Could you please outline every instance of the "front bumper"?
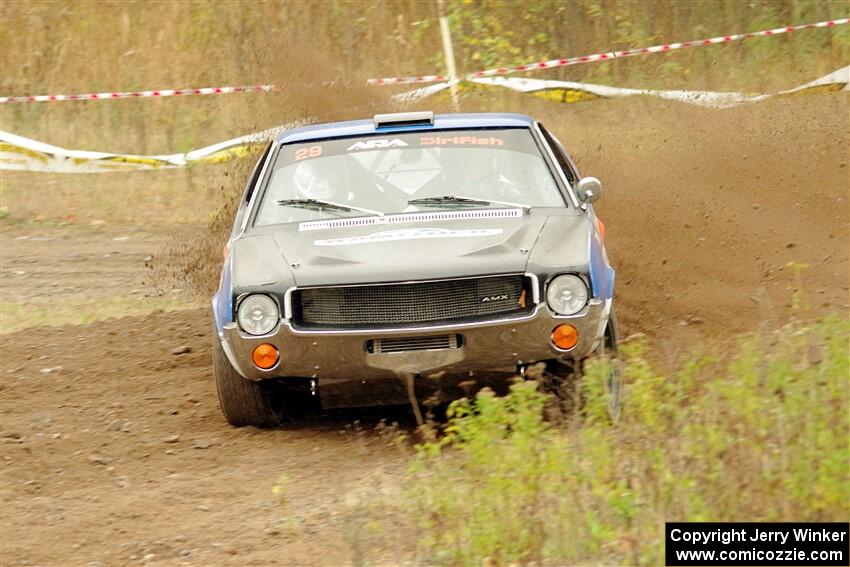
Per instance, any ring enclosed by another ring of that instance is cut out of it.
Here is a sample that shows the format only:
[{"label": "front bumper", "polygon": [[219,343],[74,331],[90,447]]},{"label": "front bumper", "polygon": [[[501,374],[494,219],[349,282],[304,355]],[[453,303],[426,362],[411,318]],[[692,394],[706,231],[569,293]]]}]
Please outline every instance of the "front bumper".
[{"label": "front bumper", "polygon": [[[271,334],[258,337],[246,335],[240,331],[235,322],[225,325],[220,336],[225,351],[232,365],[243,377],[254,380],[291,377],[318,379],[323,384],[337,382],[394,379],[401,375],[414,374],[430,377],[446,375],[480,375],[515,372],[520,366],[551,359],[580,360],[594,351],[602,335],[610,312],[611,300],[593,299],[580,314],[568,317],[555,316],[544,303],[537,304],[531,313],[522,317],[485,322],[411,328],[331,331],[295,329],[284,319]],[[371,340],[380,339],[439,336],[448,334],[461,334],[463,344],[459,348],[385,353],[369,353],[367,343]],[[550,336],[554,326],[568,322],[578,330],[578,343],[566,352],[551,345]],[[280,362],[267,371],[253,365],[251,354],[254,348],[261,343],[271,343],[280,350]]]}]

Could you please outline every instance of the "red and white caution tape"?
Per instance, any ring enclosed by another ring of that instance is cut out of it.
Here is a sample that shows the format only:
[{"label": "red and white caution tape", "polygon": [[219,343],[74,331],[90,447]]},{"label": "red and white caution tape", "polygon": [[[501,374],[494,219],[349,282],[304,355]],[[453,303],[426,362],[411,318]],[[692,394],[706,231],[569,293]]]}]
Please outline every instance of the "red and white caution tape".
[{"label": "red and white caution tape", "polygon": [[377,78],[368,79],[366,83],[373,86],[394,85],[401,85],[423,83],[428,83],[443,82],[449,80],[448,76],[438,75],[424,75],[420,76],[398,77]]},{"label": "red and white caution tape", "polygon": [[[119,154],[62,148],[6,132],[0,131],[0,170],[16,170],[59,173],[82,173],[176,168],[208,163],[218,163],[246,156],[259,145],[273,138],[284,129],[305,125],[309,121],[302,121],[232,139],[182,154],[149,155]],[[774,94],[752,95],[731,92],[663,91],[621,88],[593,84],[511,77],[492,77],[471,79],[473,83],[502,87],[562,102],[576,102],[605,98],[644,95],[710,107],[721,108],[760,101],[773,96],[843,90],[850,90],[850,65],[801,86]],[[447,82],[418,88],[414,91],[396,97],[412,100],[433,94],[449,87]]]},{"label": "red and white caution tape", "polygon": [[[604,61],[646,54],[665,52],[681,49],[713,45],[757,37],[774,36],[806,29],[833,27],[850,23],[850,18],[846,18],[794,26],[787,26],[779,28],[741,34],[725,35],[712,38],[633,49],[607,52],[569,58],[555,59],[537,62],[511,67],[505,67],[482,70],[466,75],[465,79],[470,79],[503,75],[540,70],[593,62]],[[446,81],[446,77],[436,76],[421,76],[417,77],[393,77],[369,80],[367,84],[376,85],[407,84],[437,82]]]},{"label": "red and white caution tape", "polygon": [[471,74],[467,78],[476,78],[510,74],[514,73],[561,67],[592,62],[603,61],[646,54],[665,52],[681,49],[713,45],[757,37],[773,36],[808,29],[833,27],[850,23],[850,18],[846,18],[809,24],[790,26],[741,34],[725,35],[712,38],[676,43],[664,44],[648,47],[601,53],[564,59],[555,59],[511,67],[483,70]]},{"label": "red and white caution tape", "polygon": [[120,92],[108,92],[81,94],[42,95],[26,96],[14,96],[0,97],[0,103],[17,102],[41,102],[101,100],[130,98],[163,97],[195,95],[226,94],[256,92],[268,92],[281,89],[281,86],[271,85],[254,85],[252,86],[235,86],[156,90]]},{"label": "red and white caution tape", "polygon": [[[741,34],[725,35],[712,38],[640,48],[600,53],[569,58],[555,59],[516,66],[481,70],[467,75],[463,78],[470,79],[505,75],[622,58],[645,54],[666,52],[681,49],[713,45],[757,37],[766,37],[784,34],[807,29],[827,28],[850,23],[850,18],[845,18],[808,24],[784,27]],[[276,91],[284,88],[279,85],[255,85],[249,86],[208,87],[203,88],[171,89],[129,92],[107,92],[83,94],[55,95],[12,96],[0,96],[0,103],[23,102],[45,102],[107,100],[129,98],[163,97]],[[365,81],[369,85],[398,85],[445,82],[447,77],[440,75],[423,75],[419,76],[376,78]]]}]

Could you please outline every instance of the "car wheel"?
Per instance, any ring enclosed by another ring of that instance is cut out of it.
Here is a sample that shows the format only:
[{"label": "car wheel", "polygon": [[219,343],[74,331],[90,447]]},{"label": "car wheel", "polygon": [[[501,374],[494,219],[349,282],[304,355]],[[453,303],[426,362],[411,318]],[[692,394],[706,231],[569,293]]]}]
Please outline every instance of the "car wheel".
[{"label": "car wheel", "polygon": [[232,366],[224,351],[219,337],[214,334],[212,348],[213,368],[220,407],[222,412],[228,423],[235,426],[273,427],[280,424],[280,417],[272,406],[269,385],[261,381],[255,381],[249,380],[240,375]]},{"label": "car wheel", "polygon": [[610,364],[606,378],[606,387],[608,395],[608,411],[611,421],[616,423],[620,419],[621,409],[622,383],[622,371],[618,348],[619,330],[616,315],[612,307],[603,340],[597,350],[597,355],[609,358]]},{"label": "car wheel", "polygon": [[552,360],[544,364],[540,364],[528,369],[527,377],[536,380],[541,391],[551,395],[544,406],[544,418],[552,422],[567,422],[576,416],[583,403],[581,389],[582,372],[580,364],[568,363]]}]

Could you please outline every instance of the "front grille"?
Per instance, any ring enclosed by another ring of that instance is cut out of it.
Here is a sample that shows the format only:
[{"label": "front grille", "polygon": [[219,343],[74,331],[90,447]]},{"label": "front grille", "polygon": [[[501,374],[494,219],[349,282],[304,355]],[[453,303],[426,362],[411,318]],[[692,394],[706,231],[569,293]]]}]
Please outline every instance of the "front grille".
[{"label": "front grille", "polygon": [[376,339],[367,341],[367,351],[371,354],[382,354],[415,351],[430,350],[458,349],[462,344],[462,338],[456,334],[436,336],[390,338]]},{"label": "front grille", "polygon": [[530,280],[522,274],[408,283],[297,289],[292,293],[292,306],[293,324],[297,327],[324,328],[371,328],[409,326],[470,321],[481,321],[530,311],[533,307]]}]

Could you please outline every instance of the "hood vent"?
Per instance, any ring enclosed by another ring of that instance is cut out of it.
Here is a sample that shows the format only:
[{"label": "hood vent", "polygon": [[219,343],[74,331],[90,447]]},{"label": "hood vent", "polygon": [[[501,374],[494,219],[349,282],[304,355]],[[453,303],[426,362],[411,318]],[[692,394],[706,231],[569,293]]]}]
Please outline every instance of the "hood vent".
[{"label": "hood vent", "polygon": [[525,212],[521,209],[486,209],[482,210],[454,211],[416,213],[402,213],[379,216],[348,218],[322,220],[299,223],[299,232],[339,228],[380,225],[453,220],[463,220],[497,218],[515,218],[522,217]]}]

